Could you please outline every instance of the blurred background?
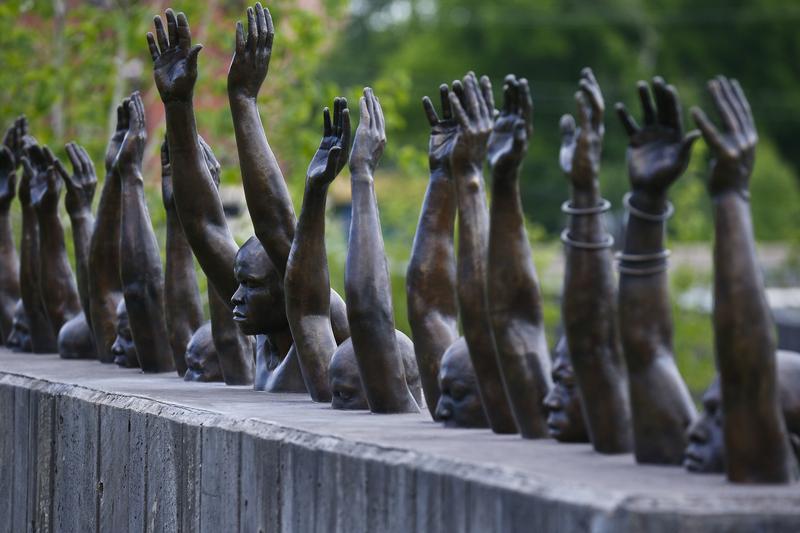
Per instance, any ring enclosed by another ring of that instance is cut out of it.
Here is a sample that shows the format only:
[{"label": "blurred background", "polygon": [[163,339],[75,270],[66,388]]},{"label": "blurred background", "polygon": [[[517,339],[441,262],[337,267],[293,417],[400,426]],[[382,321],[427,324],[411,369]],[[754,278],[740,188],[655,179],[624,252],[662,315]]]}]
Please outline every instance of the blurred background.
[{"label": "blurred background", "polygon": [[[408,333],[404,275],[427,178],[428,126],[419,100],[429,94],[438,105],[438,86],[472,71],[491,76],[497,99],[506,73],[528,77],[533,92],[535,133],[520,180],[530,236],[545,298],[549,341],[554,345],[559,321],[563,255],[557,237],[564,223],[559,207],[569,191],[558,167],[559,116],[574,109],[574,94],[580,68],[591,65],[602,87],[609,111],[618,100],[639,116],[635,82],[659,74],[676,86],[682,98],[687,126],[690,105],[710,106],[704,83],[720,72],[740,80],[754,110],[760,138],[751,190],[754,221],[771,302],[781,325],[800,324],[800,160],[795,144],[800,118],[800,3],[794,0],[440,0],[284,0],[267,3],[276,25],[275,51],[259,102],[267,134],[287,179],[299,213],[305,170],[321,135],[321,109],[337,95],[346,95],[354,108],[363,85],[373,86],[387,114],[388,144],[376,181],[386,247],[391,266],[398,327]],[[246,20],[246,2],[239,0],[174,1],[94,0],[3,0],[0,4],[0,124],[4,129],[21,113],[27,114],[33,135],[63,156],[63,145],[72,139],[88,148],[103,181],[102,157],[119,101],[133,90],[142,90],[146,102],[149,137],[145,170],[150,212],[156,231],[163,243],[164,214],[160,198],[159,147],[164,134],[163,109],[152,80],[151,63],[144,37],[154,17],[168,7],[187,13],[195,42],[204,43],[194,101],[200,131],[213,147],[223,167],[223,197],[237,241],[244,242],[252,233],[241,190],[238,162],[226,92],[226,72],[233,48],[236,20]],[[674,251],[671,273],[675,313],[675,350],[678,364],[696,398],[714,375],[710,304],[712,222],[704,182],[709,150],[700,140],[695,146],[691,166],[671,192],[677,215],[669,222],[669,245]],[[602,180],[603,194],[615,205],[607,223],[617,234],[623,222],[621,199],[627,188],[624,133],[613,111],[607,113]],[[331,188],[327,243],[333,287],[342,289],[349,210],[349,183],[346,169]],[[782,330],[782,344],[800,349],[790,326]]]}]

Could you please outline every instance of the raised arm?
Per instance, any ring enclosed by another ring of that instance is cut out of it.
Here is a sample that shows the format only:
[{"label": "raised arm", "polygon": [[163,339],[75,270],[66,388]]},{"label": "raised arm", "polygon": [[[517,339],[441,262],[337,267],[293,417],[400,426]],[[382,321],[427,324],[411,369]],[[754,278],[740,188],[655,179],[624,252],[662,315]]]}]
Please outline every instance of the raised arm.
[{"label": "raised arm", "polygon": [[22,210],[22,236],[20,246],[20,289],[21,295],[28,322],[33,353],[55,353],[57,349],[57,339],[49,320],[42,298],[39,280],[40,263],[39,248],[39,226],[35,210],[31,203],[30,183],[35,172],[33,165],[25,154],[22,158],[23,170],[23,176],[20,182],[18,194]]},{"label": "raised arm", "polygon": [[487,78],[483,78],[481,89],[474,74],[469,72],[462,84],[455,81],[448,97],[460,129],[451,156],[451,165],[457,193],[459,239],[458,243],[457,282],[458,306],[465,338],[473,365],[484,410],[492,430],[497,433],[514,433],[518,432],[503,386],[489,314],[487,295],[487,266],[489,219],[483,176],[483,167],[487,153],[487,142],[492,129],[492,115],[494,107],[491,101],[491,87]]},{"label": "raised arm", "polygon": [[67,254],[63,229],[58,210],[62,185],[61,180],[55,168],[55,158],[49,148],[39,149],[35,147],[28,151],[36,172],[31,182],[31,200],[36,212],[39,225],[40,286],[41,294],[53,331],[57,334],[65,323],[81,311],[77,287]]},{"label": "raised arm", "polygon": [[406,290],[409,321],[422,385],[428,409],[435,420],[439,420],[437,407],[441,393],[438,381],[442,358],[445,352],[458,338],[456,288],[456,267],[454,245],[454,229],[457,204],[455,187],[450,166],[450,158],[458,131],[458,123],[453,119],[448,95],[449,89],[445,83],[440,86],[442,116],[440,120],[428,96],[423,98],[423,104],[431,129],[429,144],[429,158],[430,178],[421,210],[406,276]]},{"label": "raised arm", "polygon": [[489,141],[488,158],[492,174],[492,196],[488,252],[488,302],[492,328],[496,344],[499,365],[508,401],[521,435],[526,438],[539,438],[547,436],[546,413],[543,401],[551,386],[549,353],[545,336],[540,288],[525,227],[525,221],[519,189],[519,173],[532,131],[532,102],[527,81],[510,75],[504,81],[504,107],[496,118]]},{"label": "raised arm", "polygon": [[[355,355],[370,410],[379,413],[418,412],[418,407],[406,383],[404,367],[395,334],[394,318],[388,266],[385,254],[373,179],[374,172],[386,143],[384,119],[380,104],[370,88],[366,88],[360,103],[360,120],[349,161],[351,175],[352,211],[348,252],[345,269],[345,288],[348,317]],[[347,110],[341,112],[344,122],[348,120]],[[341,123],[333,127],[341,128]],[[347,105],[343,100],[340,105]]]},{"label": "raised arm", "polygon": [[328,187],[346,163],[350,140],[349,112],[343,99],[336,98],[334,102],[334,115],[332,124],[328,107],[324,109],[323,139],[308,168],[304,198],[296,234],[293,239],[285,276],[286,311],[303,377],[312,400],[319,402],[330,402],[332,398],[328,376],[328,368],[331,357],[337,346],[331,323],[331,299],[330,282],[325,244],[325,210]]},{"label": "raised arm", "polygon": [[571,183],[571,199],[561,208],[570,215],[569,227],[562,233],[566,255],[562,310],[566,338],[582,399],[587,428],[595,450],[602,453],[624,453],[631,449],[630,413],[626,375],[619,344],[616,320],[616,293],[610,249],[614,240],[606,231],[601,215],[609,206],[600,196],[598,177],[604,128],[603,123],[604,104],[600,89],[589,68],[582,70],[579,91],[575,94],[580,123],[577,129],[573,116],[565,115],[561,120],[562,142],[559,164]]},{"label": "raised arm", "polygon": [[74,244],[78,291],[82,308],[87,321],[91,326],[90,315],[89,290],[89,265],[91,240],[95,221],[91,208],[92,201],[94,197],[97,181],[94,166],[86,150],[75,143],[69,143],[65,147],[73,169],[72,174],[68,173],[61,161],[55,160],[55,167],[66,186],[65,205],[70,218]]},{"label": "raised arm", "polygon": [[104,161],[106,174],[96,213],[95,228],[90,240],[88,290],[90,311],[89,318],[94,336],[99,360],[104,363],[113,363],[115,356],[112,349],[116,336],[117,308],[122,296],[120,277],[120,263],[119,246],[120,240],[121,186],[119,179],[113,173],[113,164],[129,126],[128,105],[129,100],[125,99],[117,108],[117,122],[115,130],[108,142]]},{"label": "raised arm", "polygon": [[[120,276],[133,339],[142,370],[146,372],[162,372],[175,369],[164,314],[164,285],[159,248],[151,223],[146,203],[141,167],[146,141],[144,108],[139,92],[134,92],[129,103],[130,124],[114,165],[115,172],[121,181],[122,202],[120,256],[126,258],[120,265]],[[174,358],[182,360],[184,351],[180,351]]]},{"label": "raised arm", "polygon": [[172,190],[172,174],[167,139],[161,144],[162,192],[162,199],[166,212],[167,227],[166,232],[166,258],[164,288],[166,324],[178,374],[184,375],[186,371],[186,362],[184,357],[190,337],[203,324],[203,312],[191,248],[185,236],[175,208]]},{"label": "raised arm", "polygon": [[15,158],[13,152],[4,144],[0,149],[0,338],[4,344],[8,341],[12,328],[14,311],[20,296],[19,275],[19,260],[16,252],[10,215],[10,208],[16,192],[16,183],[17,179]]},{"label": "raised arm", "polygon": [[168,9],[166,13],[167,32],[160,17],[154,18],[156,35],[148,33],[147,38],[154,65],[154,79],[165,107],[169,148],[173,172],[172,178],[175,207],[188,241],[203,270],[222,298],[228,302],[238,286],[233,273],[234,260],[238,248],[227,225],[220,199],[205,161],[203,151],[199,143],[193,107],[193,91],[197,76],[197,57],[203,46],[192,46],[189,26],[185,15]]},{"label": "raised arm", "polygon": [[638,89],[644,116],[644,124],[640,129],[621,104],[617,104],[617,111],[630,139],[627,155],[631,191],[627,197],[628,214],[623,252],[620,256],[619,314],[621,339],[628,372],[635,455],[639,463],[681,464],[687,442],[687,430],[696,413],[692,399],[673,359],[673,332],[667,268],[668,251],[664,247],[665,224],[671,209],[667,196],[668,189],[684,172],[688,164],[692,144],[700,135],[697,130],[683,135],[681,108],[676,89],[655,77],[652,88],[655,106],[645,82],[639,82]]},{"label": "raised arm", "polygon": [[720,378],[727,477],[734,482],[757,483],[785,483],[797,478],[797,463],[793,455],[779,401],[776,371],[776,350],[775,327],[765,296],[762,275],[757,260],[749,202],[749,179],[753,168],[757,135],[750,107],[738,82],[719,77],[709,83],[710,92],[725,128],[719,131],[699,108],[693,108],[692,114],[713,154],[708,188],[712,199],[715,224],[714,257],[714,308],[713,315],[716,359]]},{"label": "raised arm", "polygon": [[257,99],[258,93],[267,74],[273,46],[274,28],[269,10],[256,3],[254,8],[247,8],[248,24],[246,35],[242,23],[237,21],[235,51],[228,74],[228,92],[246,200],[257,238],[261,241],[271,260],[282,276],[285,272],[295,230],[296,219],[290,195],[277,161],[268,143],[258,110]]}]

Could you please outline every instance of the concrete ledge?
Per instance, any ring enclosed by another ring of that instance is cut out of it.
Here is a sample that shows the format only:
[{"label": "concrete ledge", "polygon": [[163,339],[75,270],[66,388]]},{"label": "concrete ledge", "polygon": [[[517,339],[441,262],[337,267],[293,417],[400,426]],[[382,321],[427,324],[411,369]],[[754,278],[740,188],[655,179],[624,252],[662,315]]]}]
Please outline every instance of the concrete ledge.
[{"label": "concrete ledge", "polygon": [[96,531],[306,532],[413,531],[660,532],[800,532],[800,487],[730,486],[719,476],[692,476],[677,468],[636,466],[631,455],[605,457],[593,453],[589,447],[492,435],[488,430],[448,430],[432,422],[426,414],[381,416],[362,412],[337,412],[297,395],[260,394],[245,387],[187,383],[170,374],[149,376],[89,361],[65,361],[49,355],[13,354],[0,348],[0,533],[31,531],[83,532]]}]

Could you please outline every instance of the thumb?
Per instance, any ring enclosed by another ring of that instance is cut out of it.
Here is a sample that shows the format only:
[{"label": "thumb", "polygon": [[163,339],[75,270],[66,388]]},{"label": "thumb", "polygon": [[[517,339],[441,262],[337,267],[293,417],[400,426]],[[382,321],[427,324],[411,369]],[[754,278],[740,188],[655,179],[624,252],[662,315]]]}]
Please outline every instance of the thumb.
[{"label": "thumb", "polygon": [[192,72],[196,71],[197,65],[197,59],[200,52],[203,48],[203,45],[197,44],[190,49],[187,59],[187,63],[189,68]]},{"label": "thumb", "polygon": [[515,126],[514,132],[513,145],[515,152],[519,152],[524,151],[527,147],[527,124],[523,121],[519,121]]},{"label": "thumb", "polygon": [[696,140],[701,136],[701,131],[696,129],[687,133],[684,137],[681,144],[680,151],[680,155],[681,159],[688,159],[693,145]]},{"label": "thumb", "polygon": [[34,176],[34,171],[30,162],[29,158],[26,156],[22,156],[22,160],[23,170],[25,174],[28,178],[32,178],[33,174]]},{"label": "thumb", "polygon": [[335,146],[330,149],[328,156],[326,165],[325,174],[332,179],[336,177],[337,172],[336,171],[338,164],[339,159],[341,155],[342,150],[340,146]]}]

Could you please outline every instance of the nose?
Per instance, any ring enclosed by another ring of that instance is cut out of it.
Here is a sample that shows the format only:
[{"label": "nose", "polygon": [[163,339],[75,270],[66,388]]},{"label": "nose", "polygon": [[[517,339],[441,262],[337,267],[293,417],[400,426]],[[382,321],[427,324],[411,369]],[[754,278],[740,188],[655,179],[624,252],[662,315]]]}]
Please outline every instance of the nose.
[{"label": "nose", "polygon": [[438,401],[436,410],[435,412],[438,419],[443,420],[449,420],[452,416],[452,411],[451,407],[447,401],[440,397],[439,401]]},{"label": "nose", "polygon": [[708,440],[708,430],[707,426],[708,422],[706,417],[702,417],[691,425],[688,431],[688,440],[693,443],[700,444],[705,444]]},{"label": "nose", "polygon": [[244,304],[244,294],[243,286],[240,284],[237,289],[233,295],[231,299],[231,305],[236,306]]},{"label": "nose", "polygon": [[543,401],[543,405],[550,411],[556,411],[562,408],[561,402],[559,396],[553,387],[548,393]]},{"label": "nose", "polygon": [[111,353],[115,355],[122,355],[124,354],[124,350],[121,345],[118,337],[113,344],[111,348]]}]

